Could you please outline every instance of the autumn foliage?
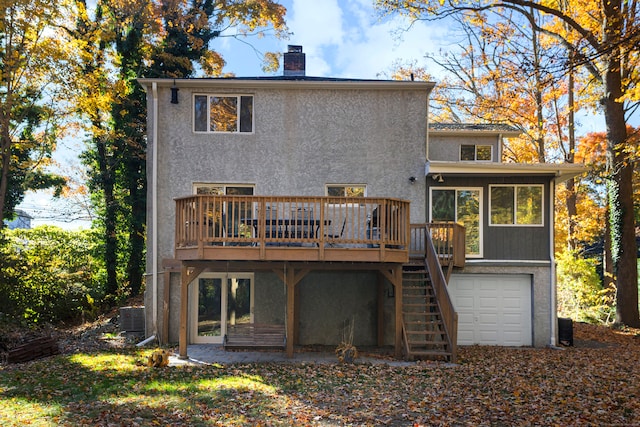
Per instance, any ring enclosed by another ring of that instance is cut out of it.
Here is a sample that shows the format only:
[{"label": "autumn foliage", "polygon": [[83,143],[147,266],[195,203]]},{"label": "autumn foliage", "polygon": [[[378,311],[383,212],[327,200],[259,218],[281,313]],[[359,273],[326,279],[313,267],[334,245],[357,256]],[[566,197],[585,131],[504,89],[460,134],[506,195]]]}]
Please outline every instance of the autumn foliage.
[{"label": "autumn foliage", "polygon": [[229,364],[178,364],[175,359],[166,369],[151,369],[137,362],[154,350],[125,350],[96,353],[74,352],[22,365],[0,366],[0,424],[7,427],[34,424],[71,426],[84,425],[133,425],[318,426],[348,425],[367,426],[566,426],[634,425],[640,417],[640,403],[637,398],[637,386],[640,380],[640,329],[617,330],[574,322],[574,346],[561,349],[472,346],[459,348],[459,364],[436,362],[398,363],[382,358],[372,363],[341,364],[305,362]]}]

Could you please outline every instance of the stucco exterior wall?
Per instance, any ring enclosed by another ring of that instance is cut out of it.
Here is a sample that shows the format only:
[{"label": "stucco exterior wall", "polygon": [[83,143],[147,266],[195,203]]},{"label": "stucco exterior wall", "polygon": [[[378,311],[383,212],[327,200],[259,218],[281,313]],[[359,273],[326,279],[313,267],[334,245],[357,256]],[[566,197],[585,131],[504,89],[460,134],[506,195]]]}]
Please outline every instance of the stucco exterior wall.
[{"label": "stucco exterior wall", "polygon": [[438,161],[451,161],[455,162],[460,161],[460,149],[461,145],[488,145],[492,146],[492,162],[500,162],[499,153],[500,153],[499,138],[494,135],[468,135],[452,134],[448,135],[436,134],[430,134],[428,146],[429,152],[428,154],[429,160]]},{"label": "stucco exterior wall", "polygon": [[[356,85],[324,88],[320,86],[297,88],[293,82],[286,88],[244,82],[235,90],[212,79],[205,86],[200,82],[190,87],[188,82],[180,81],[179,104],[171,104],[170,87],[159,85],[156,105],[151,89],[147,87],[148,117],[148,236],[153,237],[153,185],[157,192],[157,252],[153,246],[153,238],[148,238],[147,257],[147,283],[153,284],[152,259],[156,257],[160,273],[163,260],[173,258],[175,225],[175,198],[193,194],[193,183],[254,184],[256,195],[323,196],[326,184],[365,184],[368,197],[393,197],[411,201],[411,222],[425,222],[425,194],[424,164],[426,157],[426,110],[428,91],[424,85],[414,90],[376,89],[370,81],[362,90]],[[217,94],[254,95],[254,132],[250,134],[198,134],[193,132],[193,94]],[[161,274],[156,278],[159,285],[154,301],[152,285],[147,287],[145,303],[147,310],[147,335],[152,333],[154,303],[160,320],[162,311]],[[179,318],[179,285],[174,285],[172,278],[170,340],[177,339]],[[256,274],[256,283],[262,290],[279,282],[275,276]],[[154,167],[157,172],[157,182],[153,180]],[[157,159],[153,159],[154,145],[157,152]],[[415,183],[410,182],[409,177],[416,177]],[[270,320],[276,321],[279,316],[271,316]],[[264,306],[272,306],[268,299]],[[311,333],[309,343],[315,339]]]}]

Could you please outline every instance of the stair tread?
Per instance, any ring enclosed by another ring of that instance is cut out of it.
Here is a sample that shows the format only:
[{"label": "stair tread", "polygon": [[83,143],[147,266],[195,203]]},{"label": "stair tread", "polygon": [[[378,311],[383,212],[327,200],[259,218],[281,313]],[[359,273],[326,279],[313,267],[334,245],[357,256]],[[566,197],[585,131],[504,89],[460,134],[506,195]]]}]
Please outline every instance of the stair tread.
[{"label": "stair tread", "polygon": [[448,350],[448,346],[446,342],[430,341],[425,342],[415,342],[409,343],[409,349],[412,351],[421,351],[442,350]]},{"label": "stair tread", "polygon": [[[412,332],[406,331],[406,334],[412,336],[414,340],[420,338],[419,336],[427,337],[428,336],[439,336],[443,337],[445,336],[444,332],[435,332],[437,331],[430,332],[426,332],[422,333],[418,332]],[[421,341],[419,343],[424,345],[425,341]],[[415,341],[411,341],[412,343],[416,343]],[[432,341],[427,341],[427,343],[428,343]],[[441,341],[435,341],[436,343]]]},{"label": "stair tread", "polygon": [[447,350],[421,350],[419,351],[410,351],[411,355],[416,356],[420,356],[439,355],[451,355],[451,352]]}]

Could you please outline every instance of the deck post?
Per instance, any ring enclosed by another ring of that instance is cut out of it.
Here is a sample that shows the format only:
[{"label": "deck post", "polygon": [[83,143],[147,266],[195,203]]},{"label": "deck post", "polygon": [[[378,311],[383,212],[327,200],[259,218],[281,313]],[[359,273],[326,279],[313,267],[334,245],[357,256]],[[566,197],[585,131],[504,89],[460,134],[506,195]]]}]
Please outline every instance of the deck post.
[{"label": "deck post", "polygon": [[291,268],[285,268],[286,272],[285,274],[287,306],[286,320],[287,324],[286,327],[287,331],[286,342],[286,353],[288,358],[293,358],[294,354],[295,324],[296,318],[295,301],[296,303],[295,292],[295,271]]},{"label": "deck post", "polygon": [[179,344],[179,358],[184,359],[188,359],[187,349],[188,343],[187,341],[188,337],[187,333],[188,321],[188,287],[195,277],[201,274],[204,268],[190,268],[183,263],[181,271],[181,286],[180,309],[180,321]]},{"label": "deck post", "polygon": [[181,274],[180,320],[179,347],[179,357],[182,359],[188,359],[187,348],[187,341],[188,301],[188,268],[183,264]]},{"label": "deck post", "polygon": [[377,343],[378,347],[384,346],[384,286],[385,288],[384,276],[378,272],[377,293]]},{"label": "deck post", "polygon": [[402,265],[397,265],[393,267],[393,284],[395,292],[395,357],[399,360],[402,356],[402,313],[403,303],[402,274]]},{"label": "deck post", "polygon": [[163,322],[162,327],[162,331],[159,340],[160,344],[165,344],[169,342],[169,314],[170,298],[171,276],[171,272],[166,270],[163,273],[163,307],[162,311],[163,315],[162,320]]}]

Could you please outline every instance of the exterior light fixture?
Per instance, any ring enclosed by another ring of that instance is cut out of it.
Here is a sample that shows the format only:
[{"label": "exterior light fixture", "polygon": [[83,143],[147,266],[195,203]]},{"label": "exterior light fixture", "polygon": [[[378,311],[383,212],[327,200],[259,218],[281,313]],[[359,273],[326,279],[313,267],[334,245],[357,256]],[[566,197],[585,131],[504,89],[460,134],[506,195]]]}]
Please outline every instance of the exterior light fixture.
[{"label": "exterior light fixture", "polygon": [[411,184],[415,184],[416,182],[416,177],[412,176],[410,178],[409,176],[409,181]]},{"label": "exterior light fixture", "polygon": [[179,88],[176,86],[175,79],[173,85],[171,88],[171,103],[174,104],[179,104],[178,95]]}]

